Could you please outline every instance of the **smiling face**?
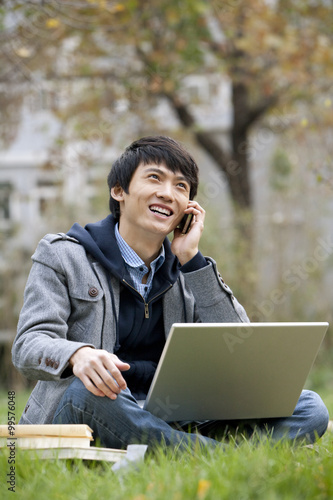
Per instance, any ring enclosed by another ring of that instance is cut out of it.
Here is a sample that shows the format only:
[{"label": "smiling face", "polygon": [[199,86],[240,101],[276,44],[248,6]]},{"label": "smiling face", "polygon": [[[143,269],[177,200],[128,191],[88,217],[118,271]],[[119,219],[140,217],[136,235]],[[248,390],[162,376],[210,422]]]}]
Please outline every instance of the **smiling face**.
[{"label": "smiling face", "polygon": [[190,191],[190,183],[181,172],[174,173],[164,165],[152,163],[138,166],[132,177],[127,194],[119,185],[111,189],[111,196],[120,203],[120,214],[119,230],[125,240],[145,237],[150,239],[155,237],[163,241],[164,237],[176,228],[183,216],[188,204]]}]

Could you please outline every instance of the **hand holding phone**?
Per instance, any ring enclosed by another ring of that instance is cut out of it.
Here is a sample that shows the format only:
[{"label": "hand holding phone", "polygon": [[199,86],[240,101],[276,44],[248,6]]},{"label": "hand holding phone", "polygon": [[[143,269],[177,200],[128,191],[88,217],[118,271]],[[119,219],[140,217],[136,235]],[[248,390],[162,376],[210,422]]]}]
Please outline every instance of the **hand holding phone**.
[{"label": "hand holding phone", "polygon": [[174,233],[174,237],[171,244],[171,250],[178,258],[181,265],[183,265],[190,260],[197,254],[199,246],[199,242],[204,228],[205,210],[200,206],[198,202],[191,200],[190,199],[188,205],[182,218]]}]

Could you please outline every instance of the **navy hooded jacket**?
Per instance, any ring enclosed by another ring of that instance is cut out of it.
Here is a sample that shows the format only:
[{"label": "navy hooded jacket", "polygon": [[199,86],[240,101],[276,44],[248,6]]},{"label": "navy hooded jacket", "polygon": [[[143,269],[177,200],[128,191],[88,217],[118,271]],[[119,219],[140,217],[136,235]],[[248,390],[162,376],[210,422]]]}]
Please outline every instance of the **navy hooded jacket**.
[{"label": "navy hooded jacket", "polygon": [[[133,395],[138,399],[145,399],[165,343],[165,335],[163,323],[163,316],[162,299],[165,292],[171,288],[176,281],[180,272],[189,272],[207,265],[207,261],[199,252],[190,262],[181,267],[177,257],[172,253],[169,240],[164,238],[165,260],[160,269],[155,273],[151,290],[147,301],[137,292],[132,283],[131,278],[126,268],[115,237],[115,222],[114,216],[110,215],[97,223],[87,224],[84,228],[75,223],[67,234],[79,240],[86,250],[90,254],[114,276],[119,279],[122,285],[120,289],[120,311],[117,320],[117,340],[114,353],[122,360],[130,364],[130,369],[122,373]],[[111,285],[110,287],[111,299],[113,294]]]}]

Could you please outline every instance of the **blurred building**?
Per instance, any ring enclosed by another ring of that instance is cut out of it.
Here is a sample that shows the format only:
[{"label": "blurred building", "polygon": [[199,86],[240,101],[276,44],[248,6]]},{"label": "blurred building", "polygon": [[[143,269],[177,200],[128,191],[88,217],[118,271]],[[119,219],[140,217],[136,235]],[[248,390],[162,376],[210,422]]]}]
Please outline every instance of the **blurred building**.
[{"label": "blurred building", "polygon": [[[131,112],[129,103],[124,97],[114,104],[115,113],[109,113],[110,128],[92,129],[88,139],[81,141],[67,140],[66,144],[56,145],[62,125],[53,112],[52,87],[49,98],[40,99],[40,92],[25,104],[15,138],[0,154],[0,311],[4,319],[11,307],[15,317],[19,313],[23,288],[30,265],[30,256],[40,238],[47,232],[67,231],[74,221],[84,224],[108,214],[106,177],[113,161],[129,142],[156,126],[156,134],[161,130],[184,141],[184,135],[166,101],[162,99],[142,117]],[[323,146],[309,140],[310,136],[305,134],[289,137],[276,135],[274,125],[253,130],[251,141],[251,170],[254,204],[254,259],[248,272],[255,274],[258,294],[248,299],[253,305],[249,313],[265,315],[266,320],[281,318],[292,321],[294,312],[300,311],[298,317],[326,320],[332,299],[331,283],[333,271],[333,231],[331,221],[333,209],[330,192],[318,187],[309,159],[313,155],[313,162],[321,162]],[[237,247],[234,240],[234,222],[228,187],[223,174],[203,151],[192,143],[190,148],[199,163],[201,183],[200,200],[213,217],[213,228],[206,231],[215,258],[223,264],[227,279],[241,288],[243,278],[237,275]],[[229,83],[213,75],[192,75],[187,78],[183,97],[187,98],[197,122],[228,148],[229,130],[233,120]],[[95,211],[94,204],[100,192],[103,203]],[[326,250],[325,259],[319,261],[315,255]],[[9,305],[8,285],[11,289],[14,306]],[[100,139],[101,134],[104,138],[110,134],[108,147]],[[294,129],[300,120],[296,117]]]},{"label": "blurred building", "polygon": [[[48,226],[51,213],[61,206],[84,208],[96,194],[96,186],[104,180],[112,162],[121,151],[112,146],[102,147],[93,135],[88,145],[86,141],[69,143],[61,150],[61,154],[51,166],[50,158],[56,148],[55,144],[62,126],[50,108],[54,105],[52,97],[54,90],[46,85],[41,99],[39,93],[28,96],[22,110],[22,117],[16,132],[16,136],[6,149],[0,151],[0,236],[10,235],[10,244],[30,249],[36,244],[36,239],[49,230]],[[232,118],[232,111],[230,103],[230,89],[228,83],[222,81],[213,75],[209,77],[196,75],[187,78],[185,82],[188,99],[197,103],[193,110],[199,123],[213,133],[220,133],[223,141],[227,137]],[[177,129],[178,123],[166,102],[162,99],[151,112],[157,122],[163,120],[163,128]],[[140,126],[131,117],[117,133],[118,137],[128,136],[130,141],[139,135]],[[119,115],[125,115],[129,105],[123,99],[118,105]],[[208,167],[201,173],[208,178],[212,167]],[[88,168],[87,155],[93,167]],[[49,87],[50,97],[46,96]],[[215,96],[213,108],[212,96]],[[113,137],[114,142],[117,142],[117,137]]]}]

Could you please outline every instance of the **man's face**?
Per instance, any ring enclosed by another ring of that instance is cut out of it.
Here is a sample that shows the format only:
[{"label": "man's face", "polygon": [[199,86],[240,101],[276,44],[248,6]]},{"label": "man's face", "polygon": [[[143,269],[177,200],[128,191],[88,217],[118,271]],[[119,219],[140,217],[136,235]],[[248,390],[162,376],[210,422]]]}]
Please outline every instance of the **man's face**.
[{"label": "man's face", "polygon": [[144,229],[148,233],[153,233],[165,236],[175,229],[180,222],[188,205],[190,190],[190,182],[179,172],[174,173],[163,165],[153,163],[146,165],[139,165],[132,178],[129,187],[129,194],[125,193],[121,188],[121,196],[120,207],[121,211],[120,222],[120,228]]}]

